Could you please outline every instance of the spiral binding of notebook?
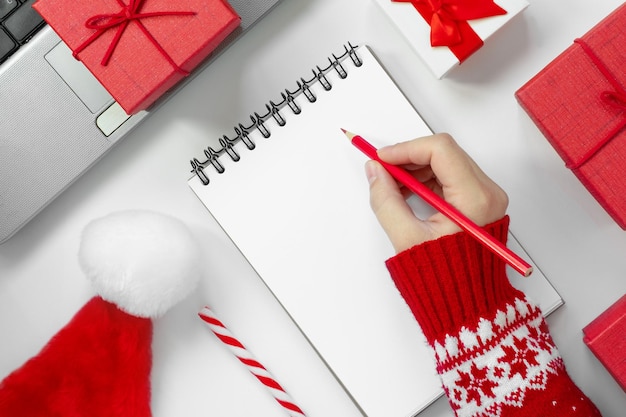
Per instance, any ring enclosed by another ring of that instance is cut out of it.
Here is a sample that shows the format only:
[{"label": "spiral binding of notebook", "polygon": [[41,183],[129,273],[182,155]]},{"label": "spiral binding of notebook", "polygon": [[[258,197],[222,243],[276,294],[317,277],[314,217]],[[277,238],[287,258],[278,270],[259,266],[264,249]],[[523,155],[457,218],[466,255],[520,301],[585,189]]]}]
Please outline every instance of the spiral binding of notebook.
[{"label": "spiral binding of notebook", "polygon": [[[270,104],[264,117],[253,115],[255,124],[246,130],[238,126],[241,143],[236,145],[237,154],[230,153],[232,144],[224,139],[220,159],[214,150],[207,149],[204,174],[211,178],[210,184],[191,174],[187,184],[210,214],[208,227],[239,251],[240,260],[251,267],[363,414],[372,417],[403,417],[415,415],[443,393],[429,348],[410,311],[388,274],[384,261],[394,254],[394,250],[368,204],[370,191],[362,168],[367,158],[352,146],[340,129],[344,127],[362,133],[378,146],[390,145],[399,140],[430,135],[431,130],[366,44],[355,49],[349,45],[342,59],[329,54],[331,62],[328,68],[314,70],[314,78],[298,84],[297,96],[292,93],[297,108],[290,107],[287,91],[283,97],[282,108]],[[535,277],[530,280],[511,274],[512,284],[538,302],[545,315],[562,304],[562,299],[539,269],[535,267]],[[510,249],[528,259],[528,255],[509,232]],[[432,213],[416,198],[410,198],[410,206],[420,213]],[[287,122],[282,128],[272,114],[273,107]],[[218,162],[227,173],[218,175],[211,161]],[[255,150],[247,153],[246,139],[257,143]],[[332,84],[332,92],[324,88],[324,77]],[[271,131],[271,139],[265,139],[263,134],[265,127]],[[342,64],[335,71],[332,61]],[[317,98],[307,96],[308,88]]]},{"label": "spiral binding of notebook", "polygon": [[210,181],[205,169],[210,165],[220,174],[226,170],[219,159],[226,154],[235,162],[240,160],[240,156],[234,145],[241,141],[249,150],[253,150],[256,145],[249,136],[250,131],[258,130],[264,138],[269,138],[271,133],[264,123],[272,117],[279,126],[285,126],[286,120],[280,112],[287,106],[294,114],[300,114],[302,110],[295,100],[299,95],[304,95],[310,104],[318,100],[310,89],[311,85],[319,82],[326,91],[330,91],[333,87],[325,75],[330,71],[336,71],[341,79],[347,78],[348,74],[341,62],[349,57],[355,66],[359,67],[363,64],[356,52],[357,47],[349,43],[344,47],[343,53],[338,56],[334,54],[328,58],[329,64],[324,67],[317,66],[312,70],[313,76],[309,79],[301,78],[296,83],[297,87],[293,91],[286,89],[280,94],[282,99],[278,102],[269,101],[266,105],[265,113],[261,114],[256,112],[249,116],[251,121],[249,125],[239,124],[233,128],[235,134],[232,138],[224,135],[219,139],[220,149],[213,149],[210,145],[203,151],[206,159],[202,161],[196,158],[191,159],[191,172],[198,176],[204,185],[208,185]]}]

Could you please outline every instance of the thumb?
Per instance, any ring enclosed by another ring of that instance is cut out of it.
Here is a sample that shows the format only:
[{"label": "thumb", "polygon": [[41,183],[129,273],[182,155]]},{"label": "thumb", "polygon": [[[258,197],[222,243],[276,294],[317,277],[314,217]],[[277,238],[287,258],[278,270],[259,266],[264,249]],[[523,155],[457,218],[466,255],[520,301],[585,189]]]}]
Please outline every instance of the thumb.
[{"label": "thumb", "polygon": [[425,231],[421,220],[415,217],[414,213],[407,203],[397,183],[378,161],[370,160],[366,163],[366,173],[370,186],[370,206],[397,253],[413,246],[416,242],[424,239]]}]

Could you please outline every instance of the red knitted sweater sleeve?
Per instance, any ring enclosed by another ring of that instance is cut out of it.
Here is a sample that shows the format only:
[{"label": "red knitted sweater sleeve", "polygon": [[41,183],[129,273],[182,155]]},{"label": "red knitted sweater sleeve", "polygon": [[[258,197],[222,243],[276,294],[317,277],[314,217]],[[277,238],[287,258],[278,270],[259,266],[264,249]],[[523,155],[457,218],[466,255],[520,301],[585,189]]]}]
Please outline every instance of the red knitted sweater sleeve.
[{"label": "red knitted sweater sleeve", "polygon": [[[583,417],[600,416],[599,411],[569,378],[557,349],[553,342],[540,310],[509,283],[503,262],[469,235],[462,232],[416,246],[395,256],[387,261],[387,267],[397,287],[413,313],[432,348],[445,393],[456,415],[460,417],[505,417],[550,415]],[[501,241],[506,242],[508,231],[509,217],[504,218],[484,228]]]}]

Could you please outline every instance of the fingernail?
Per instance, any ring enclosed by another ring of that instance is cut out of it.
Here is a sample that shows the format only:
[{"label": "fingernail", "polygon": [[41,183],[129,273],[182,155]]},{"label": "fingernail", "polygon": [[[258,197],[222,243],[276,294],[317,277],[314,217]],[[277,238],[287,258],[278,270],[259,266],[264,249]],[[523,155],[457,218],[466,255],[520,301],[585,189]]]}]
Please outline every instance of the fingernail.
[{"label": "fingernail", "polygon": [[378,164],[375,160],[370,160],[366,162],[365,167],[366,174],[368,181],[370,185],[377,179],[378,173]]},{"label": "fingernail", "polygon": [[395,145],[385,145],[387,146],[380,147],[377,151],[378,155],[381,156],[389,153],[394,146]]}]

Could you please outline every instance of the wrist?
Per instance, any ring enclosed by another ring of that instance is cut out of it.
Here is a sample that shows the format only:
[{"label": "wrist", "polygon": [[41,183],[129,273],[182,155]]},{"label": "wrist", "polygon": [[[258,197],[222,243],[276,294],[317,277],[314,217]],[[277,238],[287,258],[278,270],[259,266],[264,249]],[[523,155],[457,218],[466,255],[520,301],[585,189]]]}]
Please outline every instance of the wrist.
[{"label": "wrist", "polygon": [[[501,306],[523,295],[511,285],[506,276],[506,265],[502,260],[464,231],[420,244],[398,254],[387,261],[387,267],[397,287],[416,318],[429,342],[437,339],[446,334],[455,334],[462,326],[475,323]],[[485,226],[485,230],[505,244],[508,233],[509,218],[506,216],[500,220]]]}]

